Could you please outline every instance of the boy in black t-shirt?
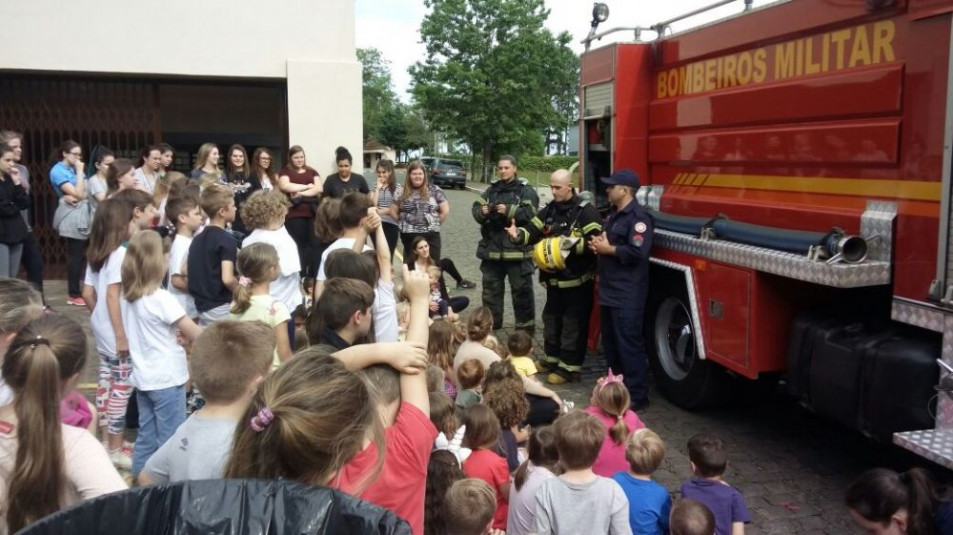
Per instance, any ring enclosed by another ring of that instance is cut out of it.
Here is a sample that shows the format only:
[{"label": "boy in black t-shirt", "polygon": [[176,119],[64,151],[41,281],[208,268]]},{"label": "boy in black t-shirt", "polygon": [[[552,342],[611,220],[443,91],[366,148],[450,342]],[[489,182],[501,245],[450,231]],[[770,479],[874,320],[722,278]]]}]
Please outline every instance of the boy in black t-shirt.
[{"label": "boy in black t-shirt", "polygon": [[189,293],[194,297],[196,308],[200,315],[200,324],[204,326],[228,317],[233,290],[239,284],[235,274],[235,264],[238,248],[238,244],[235,238],[225,230],[226,225],[234,221],[236,216],[236,209],[233,195],[229,187],[215,184],[206,187],[201,194],[201,206],[209,219],[207,227],[194,238],[189,250],[187,265]]}]

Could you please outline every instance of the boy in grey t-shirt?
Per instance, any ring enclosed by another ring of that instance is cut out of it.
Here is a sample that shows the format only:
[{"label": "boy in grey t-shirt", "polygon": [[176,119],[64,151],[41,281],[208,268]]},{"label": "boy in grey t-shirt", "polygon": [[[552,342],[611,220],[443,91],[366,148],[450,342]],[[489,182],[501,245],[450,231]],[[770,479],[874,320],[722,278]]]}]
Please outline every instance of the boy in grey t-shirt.
[{"label": "boy in grey t-shirt", "polygon": [[260,322],[243,322],[222,320],[209,326],[196,341],[189,358],[190,377],[205,399],[206,405],[187,419],[166,443],[161,446],[146,464],[137,481],[140,485],[191,480],[221,478],[232,445],[234,430],[246,411],[252,394],[261,380],[269,372],[275,349],[274,329]]},{"label": "boy in grey t-shirt", "polygon": [[591,468],[597,457],[606,434],[605,426],[595,417],[578,410],[574,410],[557,419],[554,425],[555,443],[561,464],[567,469],[561,476],[547,479],[536,493],[536,531],[537,535],[558,534],[595,534],[632,535],[631,527],[628,521],[629,503],[623,491],[615,481],[595,474]]}]

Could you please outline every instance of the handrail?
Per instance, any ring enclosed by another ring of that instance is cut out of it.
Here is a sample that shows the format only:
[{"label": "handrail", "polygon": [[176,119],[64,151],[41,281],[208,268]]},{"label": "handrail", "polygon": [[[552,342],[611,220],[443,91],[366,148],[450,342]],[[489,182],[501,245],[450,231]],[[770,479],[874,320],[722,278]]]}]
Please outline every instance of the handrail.
[{"label": "handrail", "polygon": [[[598,40],[610,34],[625,31],[633,31],[635,35],[635,40],[641,39],[641,32],[647,30],[656,32],[657,36],[661,37],[665,31],[671,24],[728,4],[738,1],[739,0],[720,0],[712,4],[692,11],[668,20],[660,22],[649,27],[633,26],[635,27],[618,27],[596,34],[593,29],[586,38],[579,42],[585,45],[585,49],[588,50],[592,42]],[[744,11],[748,11],[752,8],[753,0],[744,0]]]}]

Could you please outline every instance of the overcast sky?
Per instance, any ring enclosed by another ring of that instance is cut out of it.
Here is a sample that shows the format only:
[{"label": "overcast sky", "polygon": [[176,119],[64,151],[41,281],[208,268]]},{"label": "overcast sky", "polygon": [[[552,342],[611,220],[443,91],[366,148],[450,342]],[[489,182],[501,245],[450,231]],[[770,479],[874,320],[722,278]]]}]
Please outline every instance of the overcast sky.
[{"label": "overcast sky", "polygon": [[[390,62],[395,89],[403,99],[407,100],[405,93],[409,85],[408,67],[415,62],[423,59],[425,51],[420,42],[419,29],[420,23],[427,12],[422,0],[356,0],[356,34],[357,46],[361,48],[375,47],[381,50],[385,59]],[[712,0],[668,0],[664,2],[653,0],[603,0],[610,8],[609,20],[600,26],[600,31],[616,27],[639,26],[648,26],[712,3]],[[588,34],[593,2],[584,0],[545,0],[551,12],[547,25],[555,33],[568,30],[573,36],[573,47],[580,53],[584,47],[578,42]],[[744,5],[741,0],[673,26],[676,31],[730,15],[741,11]],[[632,34],[627,32],[617,34],[593,45],[597,47],[612,41],[632,41]],[[773,2],[767,0],[754,0],[756,8]],[[651,37],[651,32],[647,32],[645,37]]]}]

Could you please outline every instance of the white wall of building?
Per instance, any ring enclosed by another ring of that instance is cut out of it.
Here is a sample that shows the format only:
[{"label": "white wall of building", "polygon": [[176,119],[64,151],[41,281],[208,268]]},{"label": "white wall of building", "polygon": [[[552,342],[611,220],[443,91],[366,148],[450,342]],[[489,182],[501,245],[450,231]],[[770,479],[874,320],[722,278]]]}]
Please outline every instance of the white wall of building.
[{"label": "white wall of building", "polygon": [[325,174],[333,164],[333,150],[339,145],[347,146],[353,154],[362,154],[361,69],[356,59],[354,0],[288,0],[278,3],[248,3],[225,0],[167,0],[161,3],[124,0],[85,0],[77,2],[58,0],[34,0],[8,5],[4,13],[4,30],[0,32],[0,70],[117,74],[150,77],[285,79],[288,86],[289,143],[302,145],[309,154],[309,163]]}]

